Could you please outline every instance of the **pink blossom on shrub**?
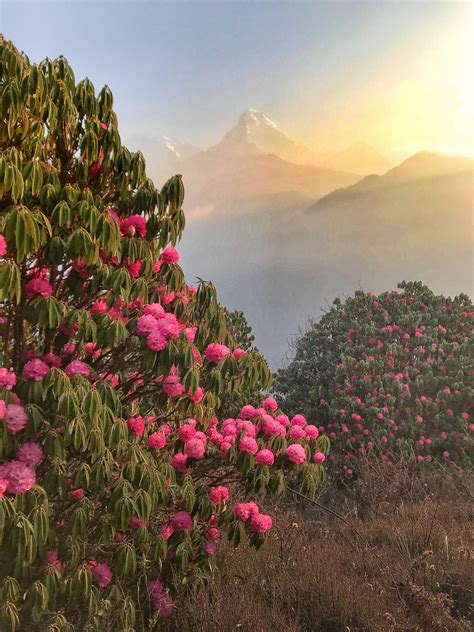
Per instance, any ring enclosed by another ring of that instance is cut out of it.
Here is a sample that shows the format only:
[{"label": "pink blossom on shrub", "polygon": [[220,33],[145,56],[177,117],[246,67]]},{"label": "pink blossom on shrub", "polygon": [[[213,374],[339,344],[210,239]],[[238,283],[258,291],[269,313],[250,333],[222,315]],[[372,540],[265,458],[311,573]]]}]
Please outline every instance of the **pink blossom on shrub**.
[{"label": "pink blossom on shrub", "polygon": [[184,386],[180,382],[180,377],[176,375],[169,375],[165,380],[163,384],[163,389],[164,393],[170,397],[177,397],[181,396],[184,392]]},{"label": "pink blossom on shrub", "polygon": [[303,427],[307,425],[306,419],[303,415],[297,414],[292,418],[291,423],[293,426],[295,425]]},{"label": "pink blossom on shrub", "polygon": [[45,376],[48,372],[50,368],[45,362],[39,359],[31,359],[24,365],[23,373],[26,379],[30,379],[36,381],[41,381]]},{"label": "pink blossom on shrub", "polygon": [[200,403],[202,400],[204,396],[204,392],[202,388],[198,387],[195,392],[190,398],[194,403]]},{"label": "pink blossom on shrub", "polygon": [[38,443],[34,442],[28,442],[20,445],[17,451],[16,458],[30,467],[34,467],[42,460],[43,456],[43,452],[41,447]]},{"label": "pink blossom on shrub", "polygon": [[128,419],[127,424],[129,430],[134,436],[138,438],[143,436],[144,432],[145,426],[142,416],[132,417],[132,418]]},{"label": "pink blossom on shrub", "polygon": [[292,444],[287,447],[286,453],[289,460],[296,464],[302,464],[306,459],[306,454],[305,450],[301,445],[297,444]]},{"label": "pink blossom on shrub", "polygon": [[62,364],[62,362],[61,358],[57,355],[53,353],[49,353],[45,355],[44,355],[42,359],[50,368],[60,368]]},{"label": "pink blossom on shrub", "polygon": [[2,499],[7,489],[9,480],[5,478],[0,478],[0,500]]},{"label": "pink blossom on shrub", "polygon": [[199,438],[193,438],[186,442],[185,447],[185,453],[189,458],[200,459],[204,456],[205,452],[205,444]]},{"label": "pink blossom on shrub", "polygon": [[259,514],[259,509],[255,502],[247,502],[237,503],[233,508],[236,519],[243,522],[247,521],[250,517]]},{"label": "pink blossom on shrub", "polygon": [[65,373],[70,377],[79,374],[88,377],[90,374],[90,369],[87,364],[79,360],[74,360],[68,364],[65,368]]},{"label": "pink blossom on shrub", "polygon": [[3,234],[0,234],[0,257],[4,258],[7,252],[7,245],[6,240]]},{"label": "pink blossom on shrub", "polygon": [[320,464],[324,463],[326,459],[326,457],[324,453],[320,452],[316,452],[314,455],[313,459],[315,463]]},{"label": "pink blossom on shrub", "polygon": [[187,472],[187,463],[188,455],[179,452],[172,456],[171,465],[175,471],[182,473]]},{"label": "pink blossom on shrub", "polygon": [[155,449],[159,449],[165,446],[166,442],[166,437],[163,432],[159,431],[153,433],[148,437],[147,442],[150,448]]},{"label": "pink blossom on shrub", "polygon": [[99,563],[94,565],[91,570],[93,581],[103,588],[108,586],[112,580],[113,575],[111,569],[107,564],[103,563]]},{"label": "pink blossom on shrub", "polygon": [[229,498],[229,489],[224,486],[217,486],[212,488],[211,488],[209,496],[212,503],[217,504],[226,502]]},{"label": "pink blossom on shrub", "polygon": [[240,439],[239,446],[240,451],[249,453],[250,454],[255,454],[258,450],[258,445],[256,441],[253,437],[245,436]]},{"label": "pink blossom on shrub", "polygon": [[274,461],[274,455],[272,451],[267,449],[262,449],[257,452],[256,457],[256,464],[261,465],[269,465],[267,466],[273,465]]},{"label": "pink blossom on shrub", "polygon": [[245,405],[242,409],[240,413],[241,418],[245,420],[245,419],[249,419],[255,416],[255,410],[254,406],[250,405]]},{"label": "pink blossom on shrub", "polygon": [[237,348],[233,351],[232,355],[238,360],[244,356],[245,356],[247,352],[243,349],[239,348]]},{"label": "pink blossom on shrub", "polygon": [[167,344],[167,340],[165,335],[159,329],[155,329],[148,335],[146,343],[149,349],[156,352],[161,351],[166,348]]},{"label": "pink blossom on shrub", "polygon": [[193,522],[191,517],[189,513],[185,511],[180,511],[173,516],[171,520],[171,525],[176,532],[186,532],[191,530]]},{"label": "pink blossom on shrub", "polygon": [[204,545],[204,555],[205,553],[206,557],[210,557],[214,555],[216,552],[216,546],[213,544],[209,542]]},{"label": "pink blossom on shrub", "polygon": [[120,230],[123,235],[127,235],[132,236],[136,231],[143,239],[146,235],[146,225],[147,223],[146,218],[138,214],[134,214],[120,221]]},{"label": "pink blossom on shrub", "polygon": [[26,294],[27,298],[31,299],[40,296],[45,297],[49,297],[52,295],[53,289],[51,285],[47,280],[39,278],[35,278],[30,280],[26,285]]},{"label": "pink blossom on shrub", "polygon": [[27,420],[27,416],[26,412],[22,406],[18,404],[8,404],[6,407],[5,418],[9,432],[15,434],[21,431],[26,426]]},{"label": "pink blossom on shrub", "polygon": [[76,500],[79,500],[83,498],[85,494],[84,495],[84,490],[81,488],[77,488],[72,490],[69,492],[70,497],[71,497]]},{"label": "pink blossom on shrub", "polygon": [[217,364],[223,359],[229,355],[230,351],[228,347],[222,344],[218,343],[210,343],[207,347],[205,351],[205,356],[207,361]]},{"label": "pink blossom on shrub", "polygon": [[12,460],[1,465],[0,466],[0,479],[4,479],[8,480],[8,485],[6,491],[15,495],[24,493],[32,488],[36,481],[36,477],[34,471],[20,461]]},{"label": "pink blossom on shrub", "polygon": [[157,327],[158,323],[157,319],[151,314],[144,314],[138,318],[136,324],[135,328],[136,332],[140,335],[147,335],[154,331]]},{"label": "pink blossom on shrub", "polygon": [[16,383],[16,376],[14,372],[9,370],[5,368],[0,368],[0,386],[7,390],[11,390]]},{"label": "pink blossom on shrub", "polygon": [[312,439],[316,439],[319,435],[319,431],[317,427],[313,425],[307,425],[305,428],[305,432],[307,437]]},{"label": "pink blossom on shrub", "polygon": [[6,411],[6,404],[4,400],[2,399],[0,399],[0,420],[1,420],[5,417]]},{"label": "pink blossom on shrub", "polygon": [[179,253],[175,248],[171,247],[167,247],[162,251],[161,255],[161,259],[163,263],[170,265],[175,264],[179,262]]},{"label": "pink blossom on shrub", "polygon": [[262,534],[266,532],[271,529],[272,525],[272,520],[270,516],[265,514],[256,514],[251,517],[249,527],[250,531]]},{"label": "pink blossom on shrub", "polygon": [[271,411],[273,412],[277,410],[278,406],[277,401],[272,396],[266,398],[263,404],[263,406],[266,410]]}]

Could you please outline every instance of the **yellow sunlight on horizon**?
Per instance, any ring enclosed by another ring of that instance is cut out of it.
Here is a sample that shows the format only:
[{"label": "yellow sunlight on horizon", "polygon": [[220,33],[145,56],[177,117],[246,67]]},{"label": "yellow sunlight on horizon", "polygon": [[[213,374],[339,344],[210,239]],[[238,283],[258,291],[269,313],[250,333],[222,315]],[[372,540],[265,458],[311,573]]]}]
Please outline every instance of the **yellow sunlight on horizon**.
[{"label": "yellow sunlight on horizon", "polygon": [[459,17],[456,21],[444,25],[439,35],[439,45],[434,51],[432,46],[424,48],[425,35],[421,33],[415,42],[404,41],[396,54],[392,51],[382,59],[376,61],[361,82],[346,76],[338,87],[338,106],[329,112],[307,142],[314,147],[337,145],[341,148],[357,140],[365,140],[387,155],[404,159],[417,151],[426,150],[470,156],[474,155],[473,73],[474,43],[472,24],[460,24]]}]

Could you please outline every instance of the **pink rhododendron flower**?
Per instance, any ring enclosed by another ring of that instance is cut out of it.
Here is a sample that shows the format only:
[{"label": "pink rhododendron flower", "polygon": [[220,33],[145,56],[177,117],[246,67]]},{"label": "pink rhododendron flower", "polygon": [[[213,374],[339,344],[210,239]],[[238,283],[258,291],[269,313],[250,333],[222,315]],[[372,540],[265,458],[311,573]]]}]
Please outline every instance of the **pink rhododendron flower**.
[{"label": "pink rhododendron flower", "polygon": [[7,489],[9,480],[5,478],[0,478],[0,500],[2,499]]},{"label": "pink rhododendron flower", "polygon": [[163,432],[159,431],[153,433],[148,437],[147,442],[150,448],[155,449],[159,449],[165,446],[166,442],[166,437]]},{"label": "pink rhododendron flower", "polygon": [[81,488],[77,488],[70,491],[69,494],[73,499],[78,500],[82,499],[84,496],[84,490]]},{"label": "pink rhododendron flower", "polygon": [[186,532],[191,530],[193,523],[192,519],[189,513],[185,511],[181,511],[176,513],[173,517],[171,521],[171,525],[175,531],[180,532]]},{"label": "pink rhododendron flower", "polygon": [[259,514],[259,510],[258,506],[254,501],[249,502],[237,503],[233,508],[235,516],[237,520],[245,522],[252,516]]},{"label": "pink rhododendron flower", "polygon": [[55,566],[56,570],[60,572],[62,568],[62,563],[58,559],[58,553],[56,549],[46,551],[43,557],[43,564],[50,566]]},{"label": "pink rhododendron flower", "polygon": [[128,419],[127,424],[128,428],[133,435],[138,438],[143,436],[144,432],[145,426],[142,416],[132,417],[132,418]]},{"label": "pink rhododendron flower", "polygon": [[215,527],[210,527],[206,532],[206,538],[210,541],[216,541],[218,540],[220,536],[220,532],[219,528]]},{"label": "pink rhododendron flower", "polygon": [[4,479],[8,480],[8,485],[6,491],[15,495],[24,493],[32,488],[36,481],[36,477],[34,471],[20,461],[13,460],[0,465],[0,479]]},{"label": "pink rhododendron flower", "polygon": [[79,360],[74,360],[68,364],[65,368],[65,373],[70,377],[79,374],[88,377],[90,374],[90,369],[87,364]]},{"label": "pink rhododendron flower", "polygon": [[61,358],[57,355],[53,353],[49,353],[45,355],[44,355],[42,359],[50,368],[60,368],[62,364],[62,362]]},{"label": "pink rhododendron flower", "polygon": [[128,526],[130,528],[135,530],[141,528],[148,528],[149,525],[148,525],[147,521],[140,517],[135,516],[131,518],[130,518]]},{"label": "pink rhododendron flower", "polygon": [[152,303],[147,305],[146,305],[143,310],[145,315],[150,315],[154,317],[154,318],[158,320],[162,318],[165,314],[165,311],[163,307],[158,303]]},{"label": "pink rhododendron flower", "polygon": [[167,524],[161,525],[158,530],[161,536],[166,540],[168,540],[174,532],[174,528],[168,523]]},{"label": "pink rhododendron flower", "polygon": [[48,372],[50,368],[45,362],[39,359],[31,359],[24,365],[23,373],[26,379],[30,379],[36,381],[41,381],[45,376]]},{"label": "pink rhododendron flower", "polygon": [[27,298],[31,299],[40,296],[45,297],[49,297],[52,295],[53,289],[51,285],[47,280],[39,278],[35,278],[30,280],[26,285],[26,294]]},{"label": "pink rhododendron flower", "polygon": [[305,428],[306,437],[313,439],[317,438],[319,434],[319,431],[317,427],[313,425],[307,425]]},{"label": "pink rhododendron flower", "polygon": [[306,459],[306,454],[305,450],[301,445],[297,444],[292,444],[287,447],[286,453],[289,460],[296,464],[302,464]]},{"label": "pink rhododendron flower", "polygon": [[38,443],[34,442],[28,442],[20,445],[17,452],[16,456],[18,460],[24,463],[30,467],[35,467],[41,460],[43,456],[43,452],[41,447]]},{"label": "pink rhododendron flower", "polygon": [[249,528],[252,532],[261,534],[265,533],[271,529],[272,525],[272,519],[269,515],[263,514],[256,514],[251,517],[250,522]]},{"label": "pink rhododendron flower", "polygon": [[303,427],[306,426],[307,422],[304,416],[299,414],[297,415],[296,415],[292,418],[291,423],[293,426],[295,425]]},{"label": "pink rhododendron flower", "polygon": [[216,551],[216,546],[209,542],[204,545],[204,555],[205,553],[206,557],[210,557],[214,555]]},{"label": "pink rhododendron flower", "polygon": [[273,465],[274,461],[274,455],[272,451],[267,449],[262,449],[257,452],[256,457],[256,464],[261,465],[269,465],[267,466]]},{"label": "pink rhododendron flower", "polygon": [[119,224],[121,234],[124,235],[133,236],[136,231],[143,239],[146,235],[146,226],[147,222],[146,218],[138,214],[134,214],[121,220]]},{"label": "pink rhododendron flower", "polygon": [[290,439],[302,439],[306,438],[306,433],[305,429],[300,426],[296,425],[294,425],[290,430],[289,435]]},{"label": "pink rhododendron flower", "polygon": [[112,580],[112,572],[109,566],[105,563],[101,563],[93,566],[91,570],[93,581],[103,588],[109,585]]},{"label": "pink rhododendron flower", "polygon": [[156,352],[161,351],[166,348],[167,344],[167,339],[163,332],[155,328],[147,337],[147,345],[149,349]]},{"label": "pink rhododendron flower", "polygon": [[158,325],[158,320],[151,314],[144,314],[138,318],[136,324],[135,328],[136,332],[140,335],[148,335],[156,329]]},{"label": "pink rhododendron flower", "polygon": [[5,238],[3,234],[0,234],[0,257],[4,258],[7,253],[7,244]]},{"label": "pink rhododendron flower", "polygon": [[6,407],[6,411],[4,417],[6,421],[8,429],[10,433],[15,434],[21,431],[26,426],[27,420],[27,416],[26,412],[22,406],[18,404],[8,404]]},{"label": "pink rhododendron flower", "polygon": [[161,254],[161,258],[162,262],[168,264],[168,265],[175,264],[179,262],[179,255],[178,251],[174,248],[172,247],[168,247],[163,250]]},{"label": "pink rhododendron flower", "polygon": [[229,491],[227,487],[223,486],[217,486],[212,488],[211,488],[209,496],[212,503],[216,504],[220,504],[228,501],[229,497]]},{"label": "pink rhododendron flower", "polygon": [[4,400],[0,399],[0,420],[4,418],[6,413],[6,404]]},{"label": "pink rhododendron flower", "polygon": [[256,412],[254,407],[250,405],[245,405],[242,409],[240,413],[240,415],[242,419],[249,419],[255,416]]},{"label": "pink rhododendron flower", "polygon": [[242,452],[246,452],[250,454],[255,454],[258,450],[258,445],[256,441],[253,437],[245,436],[241,438],[239,444],[239,448]]},{"label": "pink rhododendron flower", "polygon": [[245,356],[247,352],[244,349],[238,348],[233,351],[232,355],[238,360],[244,356]]},{"label": "pink rhododendron flower", "polygon": [[314,455],[313,459],[315,463],[320,464],[324,463],[326,459],[326,457],[324,453],[320,452],[316,452]]},{"label": "pink rhododendron flower", "polygon": [[205,356],[207,361],[217,364],[231,353],[228,347],[222,344],[218,343],[210,343],[207,347],[205,351]]},{"label": "pink rhododendron flower", "polygon": [[188,455],[178,452],[172,457],[171,461],[171,465],[175,471],[183,473],[187,471],[187,463]]},{"label": "pink rhododendron flower", "polygon": [[202,388],[198,386],[194,394],[195,395],[190,396],[191,401],[195,403],[200,403],[202,400],[204,396],[204,392]]},{"label": "pink rhododendron flower", "polygon": [[184,392],[184,386],[180,382],[180,377],[176,375],[169,375],[165,380],[163,384],[163,392],[170,397],[177,397],[181,396]]},{"label": "pink rhododendron flower", "polygon": [[197,438],[191,438],[185,445],[185,451],[186,455],[190,458],[200,459],[204,456],[205,452],[205,446],[204,442]]},{"label": "pink rhododendron flower", "polygon": [[5,368],[0,368],[0,386],[7,390],[11,390],[16,383],[16,376],[14,372],[10,371]]},{"label": "pink rhododendron flower", "polygon": [[278,406],[277,401],[272,397],[267,397],[264,402],[263,406],[266,410],[271,411],[273,412],[277,410]]}]

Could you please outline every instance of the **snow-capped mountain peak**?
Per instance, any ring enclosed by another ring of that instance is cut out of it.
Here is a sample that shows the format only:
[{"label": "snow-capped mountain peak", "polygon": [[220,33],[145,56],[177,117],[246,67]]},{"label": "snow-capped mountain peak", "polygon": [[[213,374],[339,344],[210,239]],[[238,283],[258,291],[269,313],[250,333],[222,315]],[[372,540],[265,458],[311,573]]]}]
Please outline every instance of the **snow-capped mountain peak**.
[{"label": "snow-capped mountain peak", "polygon": [[239,124],[246,126],[247,133],[250,133],[252,127],[264,126],[268,126],[275,129],[279,130],[277,124],[273,121],[269,115],[265,113],[254,108],[249,108],[240,116]]}]

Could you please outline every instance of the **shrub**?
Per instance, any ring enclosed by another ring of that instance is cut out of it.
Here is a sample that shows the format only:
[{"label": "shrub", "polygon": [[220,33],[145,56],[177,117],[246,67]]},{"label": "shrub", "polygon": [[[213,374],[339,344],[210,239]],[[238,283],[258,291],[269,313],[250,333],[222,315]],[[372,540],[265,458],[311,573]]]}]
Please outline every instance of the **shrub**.
[{"label": "shrub", "polygon": [[356,470],[361,456],[374,455],[390,465],[401,454],[412,454],[422,463],[437,459],[469,466],[472,461],[472,406],[473,396],[472,379],[474,375],[472,327],[474,312],[472,301],[464,294],[452,299],[437,295],[420,283],[403,283],[399,284],[399,291],[385,292],[378,296],[360,291],[344,302],[336,300],[332,308],[297,341],[293,360],[277,374],[274,389],[282,396],[289,411],[303,410],[309,422],[328,432],[332,445],[332,460],[350,476]]},{"label": "shrub", "polygon": [[[121,630],[152,629],[173,612],[174,593],[190,585],[203,585],[214,566],[212,558],[223,530],[235,546],[245,540],[259,548],[273,522],[250,498],[284,489],[286,474],[297,479],[310,494],[325,475],[321,465],[311,462],[312,453],[326,449],[325,440],[311,435],[290,436],[293,426],[271,397],[259,408],[245,406],[239,419],[217,420],[221,398],[245,390],[267,389],[272,379],[266,362],[256,350],[235,353],[237,345],[212,285],[201,281],[197,289],[185,283],[176,246],[185,224],[182,206],[185,191],[180,176],[172,177],[159,192],[146,174],[143,157],[122,147],[109,88],[104,87],[97,96],[89,79],[78,82],[64,57],[34,65],[10,43],[0,39],[0,298],[1,304],[0,441],[0,629]],[[287,457],[288,444],[298,444],[306,457],[299,466]],[[270,451],[275,459],[256,460],[263,450]]]}]

